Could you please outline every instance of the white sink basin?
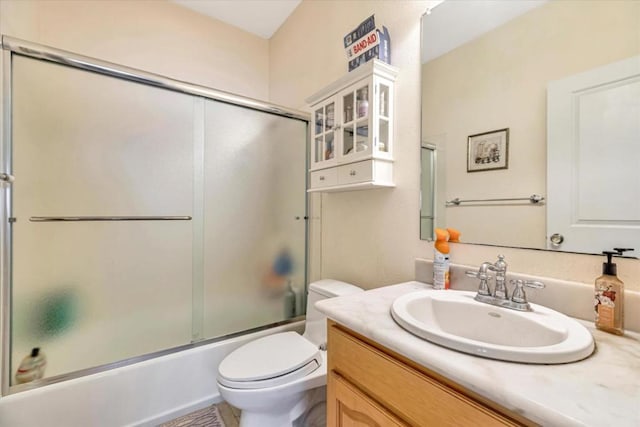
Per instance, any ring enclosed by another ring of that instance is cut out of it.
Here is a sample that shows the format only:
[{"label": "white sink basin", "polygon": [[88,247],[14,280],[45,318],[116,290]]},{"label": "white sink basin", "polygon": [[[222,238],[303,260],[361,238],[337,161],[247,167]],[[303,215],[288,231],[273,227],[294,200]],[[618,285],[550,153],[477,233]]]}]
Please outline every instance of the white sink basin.
[{"label": "white sink basin", "polygon": [[531,303],[532,312],[521,312],[474,301],[475,292],[444,290],[426,290],[404,295],[394,301],[391,312],[394,319],[400,326],[415,335],[442,346],[474,355],[489,358],[515,362],[541,364],[554,364],[578,361],[591,355],[594,349],[593,337],[585,327],[573,319],[553,310]]}]

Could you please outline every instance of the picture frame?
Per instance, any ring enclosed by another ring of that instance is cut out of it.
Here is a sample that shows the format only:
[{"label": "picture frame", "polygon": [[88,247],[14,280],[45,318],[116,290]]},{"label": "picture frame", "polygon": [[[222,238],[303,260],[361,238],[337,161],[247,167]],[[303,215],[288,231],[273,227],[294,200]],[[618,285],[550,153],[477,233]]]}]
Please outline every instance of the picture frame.
[{"label": "picture frame", "polygon": [[505,128],[468,136],[467,155],[467,172],[477,172],[504,169],[508,169],[509,145],[509,128]]}]

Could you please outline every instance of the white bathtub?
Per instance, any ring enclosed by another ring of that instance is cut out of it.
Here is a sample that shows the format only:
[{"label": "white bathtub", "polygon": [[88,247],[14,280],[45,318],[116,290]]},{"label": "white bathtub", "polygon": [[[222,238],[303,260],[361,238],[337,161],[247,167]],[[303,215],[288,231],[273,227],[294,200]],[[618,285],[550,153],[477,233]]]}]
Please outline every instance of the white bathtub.
[{"label": "white bathtub", "polygon": [[221,401],[216,384],[217,367],[223,358],[236,348],[251,339],[277,332],[288,330],[302,331],[303,322],[298,322],[171,354],[146,361],[0,398],[0,426],[15,427],[45,426],[49,427],[154,426],[182,415]]}]

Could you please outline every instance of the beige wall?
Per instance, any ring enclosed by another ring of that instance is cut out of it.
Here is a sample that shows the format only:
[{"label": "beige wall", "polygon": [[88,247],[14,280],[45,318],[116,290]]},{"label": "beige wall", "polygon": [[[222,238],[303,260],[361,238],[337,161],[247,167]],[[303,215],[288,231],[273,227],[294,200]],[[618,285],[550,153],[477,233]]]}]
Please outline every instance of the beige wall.
[{"label": "beige wall", "polygon": [[258,99],[268,99],[268,41],[224,23],[163,0],[146,1],[142,0],[113,1],[105,0],[79,1],[75,0],[0,0],[0,33],[16,37],[182,80]]},{"label": "beige wall", "polygon": [[270,41],[270,93],[272,102],[300,108],[305,107],[304,99],[347,72],[347,63],[341,37],[374,12],[377,25],[384,24],[391,34],[392,64],[400,69],[396,85],[395,176],[397,188],[314,195],[312,201],[312,277],[334,277],[369,288],[410,279],[413,274],[413,258],[427,253],[427,244],[418,240],[419,143],[420,79],[420,18],[429,3],[425,1],[303,1]]},{"label": "beige wall", "polygon": [[[397,188],[319,195],[312,197],[312,277],[335,277],[370,288],[413,278],[413,258],[432,258],[431,245],[418,239],[418,219],[420,119],[420,65],[419,54],[420,16],[431,2],[425,1],[376,1],[372,0],[330,1],[305,0],[269,42],[265,40],[164,1],[58,1],[0,0],[0,32],[21,38],[236,93],[294,107],[304,107],[304,98],[346,73],[346,60],[342,46],[342,36],[370,14],[375,13],[378,21],[389,28],[392,39],[392,64],[400,68],[397,84],[397,106],[395,170]],[[589,282],[600,272],[599,257],[466,245],[458,245],[451,250],[453,262],[474,264],[493,258],[499,252],[504,252],[513,270]],[[640,290],[640,264],[636,261],[619,262],[620,277],[632,288]]]},{"label": "beige wall", "polygon": [[[270,93],[272,102],[302,108],[305,98],[346,73],[346,60],[342,46],[342,36],[369,15],[375,13],[377,23],[388,27],[391,35],[392,64],[401,69],[397,81],[395,167],[396,189],[359,191],[318,195],[313,197],[312,246],[312,277],[335,278],[352,282],[367,289],[411,279],[414,275],[414,258],[432,258],[432,245],[419,239],[419,212],[420,80],[420,17],[427,7],[427,1],[322,1],[304,0],[270,41]],[[494,260],[499,252],[505,254],[512,270],[532,274],[591,283],[601,270],[601,257],[461,244],[452,247],[452,259],[455,263],[476,265],[486,260]],[[618,264],[619,275],[629,288],[640,290],[640,262],[633,260],[620,260]]]},{"label": "beige wall", "polygon": [[[431,134],[445,139],[446,161],[446,200],[458,197],[462,199],[526,197],[532,194],[546,194],[546,91],[548,82],[640,54],[639,32],[640,2],[593,1],[581,3],[579,8],[574,2],[548,3],[424,65],[422,69],[424,103],[422,112],[423,140],[432,141]],[[445,208],[447,226],[462,229],[464,241],[500,244],[523,247],[545,248],[545,207],[525,203],[518,206],[477,207]],[[510,128],[509,169],[475,173],[466,173],[466,136],[506,127]]]}]

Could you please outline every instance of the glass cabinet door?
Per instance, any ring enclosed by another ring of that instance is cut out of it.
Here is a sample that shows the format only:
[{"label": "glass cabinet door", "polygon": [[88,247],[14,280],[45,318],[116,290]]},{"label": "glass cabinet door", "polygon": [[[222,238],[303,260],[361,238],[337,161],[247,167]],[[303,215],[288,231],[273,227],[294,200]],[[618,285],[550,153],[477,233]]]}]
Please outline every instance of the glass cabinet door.
[{"label": "glass cabinet door", "polygon": [[391,122],[390,117],[392,116],[391,111],[392,105],[390,101],[392,98],[391,88],[390,84],[379,80],[374,83],[376,88],[375,92],[377,96],[376,102],[374,106],[377,112],[375,116],[377,121],[376,127],[377,129],[377,133],[375,141],[375,153],[378,154],[388,155],[391,151]]},{"label": "glass cabinet door", "polygon": [[371,114],[370,110],[371,100],[370,84],[360,84],[346,90],[341,94],[343,115],[341,155],[345,160],[352,161],[371,154],[372,150],[370,127],[370,120]]},{"label": "glass cabinet door", "polygon": [[335,100],[331,100],[326,103],[318,107],[314,110],[313,117],[314,122],[312,162],[312,167],[324,166],[328,166],[335,163],[336,137],[336,104]]}]

